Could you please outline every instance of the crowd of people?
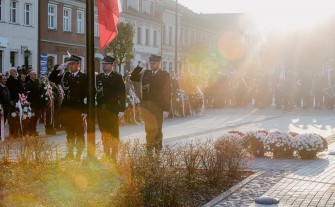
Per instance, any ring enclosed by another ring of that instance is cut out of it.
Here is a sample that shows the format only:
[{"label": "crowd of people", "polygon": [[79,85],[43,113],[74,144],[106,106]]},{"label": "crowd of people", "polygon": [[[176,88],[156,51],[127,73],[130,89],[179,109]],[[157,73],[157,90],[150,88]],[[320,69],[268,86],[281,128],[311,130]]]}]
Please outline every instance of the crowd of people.
[{"label": "crowd of people", "polygon": [[264,108],[274,104],[277,109],[281,109],[287,111],[291,111],[296,107],[300,107],[304,109],[334,109],[334,98],[335,92],[334,88],[335,80],[335,73],[330,69],[326,72],[322,70],[313,73],[306,71],[285,70],[285,68],[280,68],[276,70],[261,72],[240,73],[234,72],[227,74],[221,74],[218,80],[205,90],[206,99],[216,108],[228,106],[246,106],[252,104],[257,107]]},{"label": "crowd of people", "polygon": [[[320,109],[324,108],[333,109],[335,92],[334,87],[335,80],[332,69],[328,68],[320,73],[315,73],[290,70],[280,66],[278,70],[242,72],[234,71],[227,74],[219,74],[217,81],[209,84],[206,88],[198,82],[191,73],[183,74],[171,74],[160,69],[161,57],[153,55],[149,57],[150,70],[145,69],[146,65],[142,62],[130,73],[123,77],[115,71],[115,59],[106,55],[102,62],[103,72],[95,76],[95,95],[98,125],[101,132],[105,155],[115,160],[118,149],[120,120],[126,123],[138,123],[143,121],[145,125],[147,147],[149,151],[160,151],[162,147],[162,124],[165,117],[184,117],[197,114],[205,115],[205,108],[218,108],[228,106],[246,106],[252,103],[258,108],[265,108],[275,103],[276,108],[291,111],[296,107]],[[36,128],[38,122],[45,124],[45,134],[55,134],[57,130],[65,130],[67,137],[67,159],[80,159],[85,145],[84,126],[88,109],[87,107],[88,85],[86,74],[80,71],[80,57],[72,55],[67,62],[60,65],[55,65],[53,70],[48,77],[43,77],[38,78],[36,73],[31,67],[26,70],[18,69],[14,67],[9,70],[8,74],[0,74],[0,95],[2,122],[9,125],[9,137],[14,138],[27,135],[32,136],[39,136]],[[4,126],[1,130],[3,136]]]}]

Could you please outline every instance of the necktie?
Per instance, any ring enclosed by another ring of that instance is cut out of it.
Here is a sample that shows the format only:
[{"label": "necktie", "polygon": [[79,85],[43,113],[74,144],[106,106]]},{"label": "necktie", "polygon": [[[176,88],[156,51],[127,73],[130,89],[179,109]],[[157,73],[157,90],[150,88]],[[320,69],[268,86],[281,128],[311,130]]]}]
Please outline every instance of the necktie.
[{"label": "necktie", "polygon": [[108,75],[106,73],[105,78],[108,78]]}]

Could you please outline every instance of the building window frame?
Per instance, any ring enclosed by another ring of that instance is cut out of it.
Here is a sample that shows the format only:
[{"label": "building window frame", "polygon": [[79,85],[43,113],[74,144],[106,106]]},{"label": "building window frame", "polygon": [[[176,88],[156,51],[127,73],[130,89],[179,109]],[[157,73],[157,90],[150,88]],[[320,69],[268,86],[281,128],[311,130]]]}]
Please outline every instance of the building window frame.
[{"label": "building window frame", "polygon": [[150,11],[148,12],[150,12],[150,16],[155,16],[155,8],[154,1],[150,1],[149,3],[149,7]]},{"label": "building window frame", "polygon": [[146,29],[146,39],[145,44],[146,46],[150,46],[150,29]]},{"label": "building window frame", "polygon": [[96,13],[94,16],[94,35],[95,37],[99,37],[100,36],[99,29],[98,15]]},{"label": "building window frame", "polygon": [[0,21],[1,21],[5,20],[3,18],[3,9],[4,5],[3,7],[4,1],[5,0],[0,0]]},{"label": "building window frame", "polygon": [[24,5],[24,25],[29,26],[31,26],[31,18],[32,8],[32,4],[26,3]]},{"label": "building window frame", "polygon": [[157,36],[158,38],[158,33],[159,32],[155,31],[153,33],[153,45],[154,47],[158,47],[158,41]]},{"label": "building window frame", "polygon": [[66,32],[71,32],[71,24],[72,26],[71,22],[72,18],[71,19],[72,15],[72,9],[67,7],[64,7],[63,10],[63,31]]},{"label": "building window frame", "polygon": [[10,21],[8,22],[15,24],[19,23],[18,22],[18,14],[17,10],[18,6],[18,2],[15,0],[11,0],[10,3]]},{"label": "building window frame", "polygon": [[[78,10],[77,13],[77,33],[82,34],[84,34],[84,27],[85,15],[84,11],[82,11]],[[81,18],[78,17],[82,16],[81,17]]]},{"label": "building window frame", "polygon": [[141,45],[142,43],[141,38],[141,34],[142,30],[141,27],[138,27],[137,30],[137,44]]},{"label": "building window frame", "polygon": [[48,29],[52,29],[55,30],[57,29],[57,5],[53,4],[48,4]]},{"label": "building window frame", "polygon": [[172,26],[169,26],[169,34],[168,41],[168,45],[172,46],[173,38],[173,30]]}]

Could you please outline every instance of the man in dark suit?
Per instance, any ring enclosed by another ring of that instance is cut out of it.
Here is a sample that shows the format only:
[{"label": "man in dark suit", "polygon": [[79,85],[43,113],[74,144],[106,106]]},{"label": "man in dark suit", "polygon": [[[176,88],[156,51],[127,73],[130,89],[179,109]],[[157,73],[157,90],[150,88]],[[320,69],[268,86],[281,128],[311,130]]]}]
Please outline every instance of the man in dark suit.
[{"label": "man in dark suit", "polygon": [[41,101],[41,97],[42,93],[40,88],[45,86],[41,84],[37,78],[37,75],[35,71],[31,71],[29,74],[30,78],[26,85],[25,89],[27,94],[28,100],[31,104],[31,107],[35,114],[36,115],[31,118],[31,121],[29,125],[28,132],[23,133],[27,133],[32,136],[37,136],[38,134],[36,130],[38,120],[42,114],[43,112],[43,107],[44,107]]},{"label": "man in dark suit", "polygon": [[114,71],[113,71],[115,59],[106,55],[102,61],[103,68],[103,72],[96,76],[96,86],[97,108],[97,119],[101,134],[104,151],[106,157],[111,158],[116,161],[118,149],[119,141],[119,118],[122,117],[125,110],[125,99],[126,101],[125,85],[121,75]]},{"label": "man in dark suit", "polygon": [[148,152],[152,153],[153,148],[157,154],[162,148],[162,141],[163,137],[162,128],[163,118],[167,117],[170,110],[171,102],[171,85],[170,74],[166,71],[160,70],[161,56],[153,55],[149,56],[149,61],[151,70],[142,69],[146,66],[143,64],[139,64],[133,71],[130,78],[133,81],[141,82],[141,117],[145,124],[146,138],[146,143]]},{"label": "man in dark suit", "polygon": [[[9,70],[9,74],[10,74],[6,84],[9,90],[10,94],[11,103],[14,105],[18,102],[19,98],[19,94],[23,94],[24,93],[24,89],[17,77],[17,71],[14,67]],[[9,135],[14,138],[17,138],[20,134],[20,128],[16,126],[15,122],[13,122],[10,120],[8,120],[9,128]]]},{"label": "man in dark suit", "polygon": [[[2,106],[3,112],[2,117],[3,115],[3,119],[0,121],[3,121],[3,127],[6,120],[9,113],[9,109],[10,109],[12,103],[10,101],[10,93],[8,87],[6,86],[7,78],[5,75],[1,74],[0,75],[0,102]],[[0,127],[0,131],[5,129]],[[4,140],[4,137],[1,138]],[[1,127],[1,123],[0,125]]]},{"label": "man in dark suit", "polygon": [[[80,64],[81,58],[77,56],[72,55],[67,63],[60,65],[63,67],[59,67],[59,71],[54,72],[54,74],[50,74],[49,80],[56,83],[60,81],[62,88],[64,91],[64,98],[61,107],[61,122],[65,129],[67,136],[67,152],[66,159],[74,159],[74,148],[76,147],[77,151],[75,159],[79,161],[85,146],[84,129],[84,122],[86,118],[87,114],[87,106],[84,100],[87,98],[88,92],[87,76],[80,71]],[[64,72],[66,65],[69,69],[69,72]]]}]

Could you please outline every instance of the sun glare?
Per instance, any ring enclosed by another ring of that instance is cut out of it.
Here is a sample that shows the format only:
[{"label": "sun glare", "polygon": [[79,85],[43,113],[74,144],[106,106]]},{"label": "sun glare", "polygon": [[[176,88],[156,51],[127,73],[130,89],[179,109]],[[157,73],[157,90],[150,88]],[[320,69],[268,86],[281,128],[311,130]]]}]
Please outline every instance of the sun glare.
[{"label": "sun glare", "polygon": [[302,1],[299,3],[293,1],[292,3],[287,2],[270,8],[265,7],[265,8],[259,7],[261,8],[251,10],[250,13],[254,20],[256,24],[266,30],[279,30],[289,32],[289,31],[313,29],[313,28],[330,19],[335,13],[335,2],[325,1],[314,2],[314,3]]}]

